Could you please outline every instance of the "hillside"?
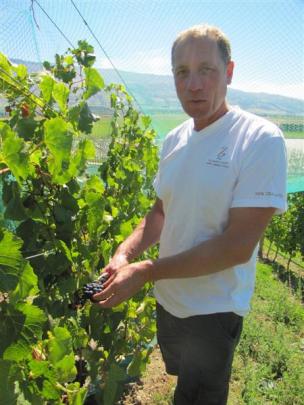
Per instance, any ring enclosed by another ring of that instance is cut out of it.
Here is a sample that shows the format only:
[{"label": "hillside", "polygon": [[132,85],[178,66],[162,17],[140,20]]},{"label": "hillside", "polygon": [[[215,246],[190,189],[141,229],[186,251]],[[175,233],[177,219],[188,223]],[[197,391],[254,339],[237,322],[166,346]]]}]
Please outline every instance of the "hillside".
[{"label": "hillside", "polygon": [[[120,76],[112,69],[99,69],[107,83],[114,82],[121,82],[121,77],[128,90],[136,99],[145,113],[166,112],[180,112],[181,108],[175,93],[174,85],[172,77],[168,75],[158,75],[121,71],[119,72]],[[230,104],[238,106],[252,112],[264,115],[304,115],[304,101],[283,96],[263,93],[257,93],[247,92],[229,88],[228,91],[228,100]],[[13,62],[19,64],[21,63],[26,65],[30,72],[38,71],[42,69],[42,64],[14,59]],[[90,105],[95,107],[106,107],[107,103],[102,94],[90,98]]]}]

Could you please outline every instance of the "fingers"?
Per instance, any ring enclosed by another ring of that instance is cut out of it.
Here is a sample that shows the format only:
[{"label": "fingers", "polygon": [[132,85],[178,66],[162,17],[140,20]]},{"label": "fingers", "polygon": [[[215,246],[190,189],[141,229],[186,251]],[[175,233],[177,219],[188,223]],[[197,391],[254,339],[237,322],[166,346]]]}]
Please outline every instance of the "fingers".
[{"label": "fingers", "polygon": [[103,283],[103,291],[113,282],[115,278],[115,274],[113,274],[115,273],[111,274],[107,280]]},{"label": "fingers", "polygon": [[123,301],[123,299],[120,294],[116,291],[115,285],[111,284],[101,292],[96,294],[93,296],[94,304],[97,305],[102,308],[110,308],[119,304]]},{"label": "fingers", "polygon": [[117,295],[114,295],[114,294],[107,299],[100,301],[97,302],[93,304],[96,305],[102,308],[111,308],[120,304],[123,300]]},{"label": "fingers", "polygon": [[112,284],[111,283],[107,286],[106,287],[104,283],[104,289],[100,292],[96,294],[94,294],[92,298],[93,298],[94,302],[98,303],[100,301],[106,300],[114,294],[114,288]]}]

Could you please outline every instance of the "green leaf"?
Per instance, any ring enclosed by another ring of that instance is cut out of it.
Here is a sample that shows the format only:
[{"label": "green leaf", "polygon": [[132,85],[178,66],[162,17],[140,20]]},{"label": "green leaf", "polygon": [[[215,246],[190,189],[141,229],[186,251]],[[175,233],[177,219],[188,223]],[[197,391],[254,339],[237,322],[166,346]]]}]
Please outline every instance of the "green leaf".
[{"label": "green leaf", "polygon": [[22,241],[7,230],[0,230],[0,289],[2,292],[11,290],[15,288],[18,282],[19,277],[22,272],[24,268],[25,262],[21,254],[20,250],[22,245]]},{"label": "green leaf", "polygon": [[73,353],[64,356],[62,359],[57,361],[54,365],[57,378],[60,383],[64,383],[73,381],[76,377],[77,371],[75,364],[75,357]]},{"label": "green leaf", "polygon": [[50,75],[46,74],[44,75],[43,75],[39,85],[40,91],[41,89],[42,96],[46,103],[49,103],[52,97],[53,90],[55,82],[55,81]]},{"label": "green leaf", "polygon": [[94,51],[94,49],[92,45],[90,45],[87,41],[83,40],[79,40],[78,43],[79,50],[85,51],[87,53],[93,53]]},{"label": "green leaf", "polygon": [[5,351],[3,355],[3,359],[18,362],[25,360],[31,357],[31,352],[28,344],[27,344],[23,341],[19,341],[9,346]]},{"label": "green leaf", "polygon": [[79,117],[78,128],[80,131],[88,134],[92,132],[93,124],[96,120],[94,116],[91,112],[86,102],[84,104],[81,110],[80,111]]},{"label": "green leaf", "polygon": [[12,66],[10,62],[6,56],[2,53],[0,51],[0,67],[8,73],[10,73],[11,72]]},{"label": "green leaf", "polygon": [[29,363],[30,370],[32,371],[33,377],[34,378],[45,375],[45,377],[48,373],[49,367],[49,362],[44,360],[31,360]]},{"label": "green leaf", "polygon": [[21,337],[26,343],[31,344],[36,343],[37,339],[41,339],[42,335],[42,330],[43,326],[47,319],[46,315],[43,310],[36,306],[32,304],[28,303],[20,303],[15,307],[25,316],[25,320],[23,328],[21,332]]},{"label": "green leaf", "polygon": [[0,312],[0,322],[1,326],[0,333],[0,356],[2,356],[4,351],[12,344],[17,341],[20,336],[21,331],[24,325],[25,319],[25,315],[21,312],[12,308],[11,308],[5,312],[3,311]]},{"label": "green leaf", "polygon": [[73,127],[78,129],[78,124],[80,112],[83,107],[84,103],[83,100],[82,102],[69,108],[68,114],[68,118],[70,122],[75,126]]},{"label": "green leaf", "polygon": [[56,388],[54,383],[53,383],[48,380],[44,380],[43,383],[42,395],[47,399],[54,400],[55,400],[59,399],[61,395],[60,390]]},{"label": "green leaf", "polygon": [[50,361],[54,364],[61,360],[67,355],[69,355],[72,351],[72,340],[71,336],[69,332],[66,328],[62,327],[56,327],[53,334],[50,338],[49,343],[49,357]]},{"label": "green leaf", "polygon": [[74,177],[78,175],[83,173],[86,167],[87,162],[89,159],[93,159],[95,156],[95,148],[94,143],[90,140],[85,139],[81,141],[80,141],[76,150],[74,153],[70,163],[69,172],[72,177]]},{"label": "green leaf", "polygon": [[27,67],[25,65],[19,64],[18,66],[13,68],[15,72],[16,72],[19,79],[22,80],[26,79],[27,77]]},{"label": "green leaf", "polygon": [[57,241],[56,242],[56,246],[65,256],[68,260],[69,262],[73,264],[73,259],[71,254],[71,250],[69,249],[64,241],[60,240],[59,240]]},{"label": "green leaf", "polygon": [[24,118],[19,120],[17,124],[17,131],[18,135],[26,141],[32,140],[36,129],[38,126],[38,121],[30,117],[28,118]]},{"label": "green leaf", "polygon": [[150,116],[141,116],[141,119],[145,129],[149,127],[150,126],[152,121]]},{"label": "green leaf", "polygon": [[68,394],[68,401],[69,405],[83,405],[85,400],[86,395],[88,391],[88,388],[84,386],[85,387],[80,387],[80,385],[77,381],[76,383],[72,383],[67,386]]},{"label": "green leaf", "polygon": [[122,223],[120,227],[120,234],[125,238],[131,234],[133,230],[133,224],[131,220],[128,221],[123,223]]},{"label": "green leaf", "polygon": [[86,191],[86,193],[89,193],[91,191],[99,195],[98,197],[99,199],[101,194],[102,195],[104,191],[104,184],[100,178],[98,176],[94,175],[88,179],[85,187]]},{"label": "green leaf", "polygon": [[104,81],[102,77],[98,71],[94,68],[88,67],[89,68],[84,68],[85,78],[85,82],[87,89],[83,95],[84,99],[87,99],[98,92],[102,89],[104,88]]},{"label": "green leaf", "polygon": [[12,362],[0,359],[0,403],[4,405],[12,405],[16,403],[16,397],[17,397],[14,391],[15,380],[14,378],[13,367],[14,367]]},{"label": "green leaf", "polygon": [[28,262],[25,266],[23,271],[19,279],[19,281],[15,289],[11,295],[10,293],[10,302],[12,303],[26,298],[29,296],[33,296],[37,294],[39,290],[37,285],[38,279],[32,268]]},{"label": "green leaf", "polygon": [[64,62],[68,65],[72,65],[74,62],[73,56],[69,55],[68,55],[64,57]]},{"label": "green leaf", "polygon": [[2,152],[1,149],[3,162],[10,168],[17,181],[22,184],[22,180],[25,180],[30,175],[34,173],[34,168],[31,164],[29,160],[29,156],[26,150],[26,146],[25,142],[14,133],[7,124],[0,122],[0,147],[2,145]]},{"label": "green leaf", "polygon": [[143,351],[136,351],[133,355],[131,363],[128,364],[127,371],[128,375],[132,377],[136,377],[140,375],[144,370],[146,365],[147,357],[147,352]]},{"label": "green leaf", "polygon": [[67,86],[63,83],[57,82],[55,82],[53,86],[53,91],[52,93],[53,97],[59,106],[59,107],[62,112],[66,112],[67,108],[67,102],[69,94],[69,90]]},{"label": "green leaf", "polygon": [[3,192],[3,200],[6,206],[5,209],[4,218],[17,221],[21,221],[27,218],[27,214],[23,205],[20,195],[21,191],[21,187],[19,185],[16,181],[13,181],[8,183],[6,182],[4,183]]},{"label": "green leaf", "polygon": [[72,143],[72,135],[68,128],[67,124],[61,117],[57,117],[49,120],[45,122],[44,127],[44,134],[45,142],[51,153],[51,155],[48,159],[48,163],[50,172],[54,175],[54,181],[63,184],[70,180],[70,176],[67,170],[69,166],[69,162],[70,158]]},{"label": "green leaf", "polygon": [[[100,200],[99,200],[92,203],[90,203],[90,206],[88,212],[88,229],[91,236],[92,237],[96,237],[96,234],[103,223],[103,217],[104,203]],[[104,230],[100,229],[100,233]],[[94,193],[95,197],[96,193]],[[93,195],[93,193],[90,194]]]},{"label": "green leaf", "polygon": [[77,129],[82,132],[89,134],[92,132],[93,124],[95,122],[100,118],[96,116],[95,117],[92,113],[87,103],[83,101],[77,105],[75,105],[69,109],[68,117]]},{"label": "green leaf", "polygon": [[110,367],[110,369],[106,377],[106,384],[105,386],[103,399],[105,404],[113,404],[119,393],[121,383],[125,380],[127,376],[125,370],[120,367],[116,364],[112,363]]}]

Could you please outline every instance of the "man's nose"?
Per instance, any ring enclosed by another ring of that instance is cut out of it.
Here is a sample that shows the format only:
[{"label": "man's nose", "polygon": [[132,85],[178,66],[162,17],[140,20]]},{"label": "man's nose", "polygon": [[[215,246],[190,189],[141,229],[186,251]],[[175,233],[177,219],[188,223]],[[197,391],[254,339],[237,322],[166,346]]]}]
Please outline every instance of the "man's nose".
[{"label": "man's nose", "polygon": [[191,72],[188,78],[188,82],[187,84],[188,90],[193,91],[195,91],[203,89],[204,85],[204,82],[202,76],[197,73],[193,72],[192,74]]}]

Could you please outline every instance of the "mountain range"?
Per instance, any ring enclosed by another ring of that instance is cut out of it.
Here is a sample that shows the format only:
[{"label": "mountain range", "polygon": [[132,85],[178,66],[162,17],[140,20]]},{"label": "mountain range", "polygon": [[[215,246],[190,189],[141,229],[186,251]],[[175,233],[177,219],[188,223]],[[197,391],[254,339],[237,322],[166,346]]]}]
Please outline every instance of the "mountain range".
[{"label": "mountain range", "polygon": [[[113,69],[99,69],[106,83],[123,83],[126,87],[128,91],[135,99],[145,113],[149,114],[158,112],[169,113],[180,112],[182,111],[176,95],[172,76],[166,75],[159,75],[122,71],[117,72]],[[304,101],[294,98],[264,93],[259,93],[247,92],[231,88],[228,88],[228,93],[227,97],[229,104],[238,106],[248,111],[262,115],[299,115],[304,116]],[[13,63],[26,65],[29,72],[36,72],[42,70],[42,65],[39,63],[16,59],[12,59]],[[94,96],[89,100],[89,104],[95,109],[99,107],[105,108],[108,104],[102,93]]]}]

